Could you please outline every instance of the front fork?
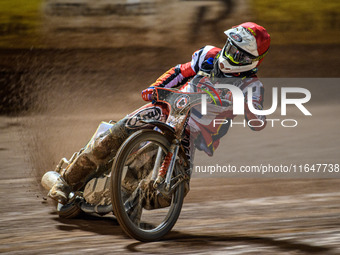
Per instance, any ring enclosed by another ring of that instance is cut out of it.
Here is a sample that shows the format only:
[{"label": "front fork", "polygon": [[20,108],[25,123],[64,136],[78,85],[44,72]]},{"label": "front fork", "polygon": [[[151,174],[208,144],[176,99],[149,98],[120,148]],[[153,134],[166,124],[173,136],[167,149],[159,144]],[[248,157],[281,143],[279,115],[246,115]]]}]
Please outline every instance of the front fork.
[{"label": "front fork", "polygon": [[[165,191],[169,191],[170,190],[171,180],[175,164],[179,149],[180,143],[176,138],[171,145],[169,150],[167,154],[161,167],[160,166],[161,159],[162,155],[162,149],[158,147],[158,151],[154,167],[153,169],[152,180],[156,180],[154,182],[154,188],[158,188],[163,182],[164,180],[165,186]],[[165,162],[170,159],[166,157],[171,157],[169,165]]]}]

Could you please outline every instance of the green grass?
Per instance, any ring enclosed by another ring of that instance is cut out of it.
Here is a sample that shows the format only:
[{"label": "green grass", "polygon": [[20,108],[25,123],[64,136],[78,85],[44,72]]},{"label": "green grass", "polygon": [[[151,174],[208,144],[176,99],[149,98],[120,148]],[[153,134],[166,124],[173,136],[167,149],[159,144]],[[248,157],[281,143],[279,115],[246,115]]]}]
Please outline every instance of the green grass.
[{"label": "green grass", "polygon": [[256,21],[267,29],[272,36],[273,42],[278,44],[295,43],[318,43],[322,44],[335,43],[340,43],[340,0],[334,0],[318,1],[316,0],[251,0],[251,7],[254,13],[255,13]]},{"label": "green grass", "polygon": [[42,2],[42,0],[1,0],[0,3],[0,9],[1,17],[5,12],[5,15],[13,15],[32,16],[36,16],[39,12],[40,6]]},{"label": "green grass", "polygon": [[26,48],[35,47],[39,45],[40,32],[41,22],[41,10],[42,0],[0,0],[0,47],[13,48]]}]

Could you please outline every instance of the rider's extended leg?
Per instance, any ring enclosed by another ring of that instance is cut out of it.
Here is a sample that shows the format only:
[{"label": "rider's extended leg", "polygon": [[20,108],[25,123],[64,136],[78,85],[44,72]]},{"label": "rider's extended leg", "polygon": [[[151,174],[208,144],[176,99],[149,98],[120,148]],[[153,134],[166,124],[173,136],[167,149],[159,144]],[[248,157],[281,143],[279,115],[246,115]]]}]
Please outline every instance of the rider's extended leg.
[{"label": "rider's extended leg", "polygon": [[56,183],[52,188],[50,194],[49,192],[50,197],[61,202],[66,200],[64,198],[68,196],[70,190],[76,190],[82,186],[86,182],[88,178],[92,176],[100,165],[105,165],[109,159],[113,158],[121,145],[129,135],[138,130],[144,128],[150,128],[150,126],[141,121],[151,119],[161,121],[165,121],[166,117],[166,113],[164,113],[162,107],[157,105],[149,104],[140,108],[115,124],[111,129],[104,133],[95,140],[92,146],[86,148],[65,170],[62,174],[61,181]]},{"label": "rider's extended leg", "polygon": [[100,135],[94,142],[91,148],[85,149],[68,167],[64,173],[63,177],[67,183],[73,187],[81,185],[85,182],[90,175],[94,173],[99,165],[107,163],[110,157],[114,156],[123,142],[128,136],[129,134],[125,127],[125,119],[123,119],[118,122],[111,128],[107,131]]},{"label": "rider's extended leg", "polygon": [[128,137],[129,133],[125,126],[126,119],[124,118],[118,122],[110,129],[99,136],[90,147],[85,149],[65,170],[62,174],[62,178],[53,186],[49,193],[50,197],[64,204],[67,199],[69,192],[73,189],[81,187],[90,176],[95,173],[97,169],[101,164],[105,164],[110,158],[114,156],[122,143]]}]

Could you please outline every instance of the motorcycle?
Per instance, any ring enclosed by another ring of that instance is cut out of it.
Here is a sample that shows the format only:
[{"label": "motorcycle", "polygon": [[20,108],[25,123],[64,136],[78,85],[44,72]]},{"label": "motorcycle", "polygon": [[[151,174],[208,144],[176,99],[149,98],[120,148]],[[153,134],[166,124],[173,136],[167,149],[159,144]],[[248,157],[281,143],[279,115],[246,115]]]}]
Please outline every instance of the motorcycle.
[{"label": "motorcycle", "polygon": [[[169,113],[166,122],[145,119],[140,121],[153,127],[152,129],[142,129],[135,132],[127,138],[120,147],[116,155],[79,189],[70,192],[68,204],[57,203],[57,211],[60,217],[73,218],[82,213],[105,215],[113,212],[123,230],[131,237],[141,241],[152,241],[159,240],[173,228],[180,214],[184,197],[189,190],[190,172],[190,163],[181,144],[185,128],[188,122],[190,110],[195,106],[201,104],[202,93],[187,93],[175,89],[155,88],[154,93],[154,100],[168,105]],[[69,165],[82,151],[74,154],[70,160],[63,158],[54,171],[47,172],[42,178],[42,186],[49,191],[60,177],[65,165]],[[102,133],[114,125],[103,121],[88,144],[95,140]]]}]

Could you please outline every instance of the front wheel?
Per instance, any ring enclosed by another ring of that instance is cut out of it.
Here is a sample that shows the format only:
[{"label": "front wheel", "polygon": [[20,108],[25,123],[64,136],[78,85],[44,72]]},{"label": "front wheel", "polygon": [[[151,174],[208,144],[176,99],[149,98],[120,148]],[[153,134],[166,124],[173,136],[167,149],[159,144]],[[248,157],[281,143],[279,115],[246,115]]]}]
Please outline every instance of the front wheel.
[{"label": "front wheel", "polygon": [[121,227],[127,234],[136,239],[142,241],[154,241],[160,239],[172,229],[178,218],[182,207],[184,195],[184,182],[182,181],[178,163],[175,166],[171,182],[173,189],[169,192],[164,192],[161,190],[153,187],[154,180],[153,169],[157,169],[162,162],[170,147],[170,144],[166,137],[160,133],[152,130],[140,130],[129,137],[123,144],[118,151],[112,168],[111,179],[111,197],[114,213]]}]

